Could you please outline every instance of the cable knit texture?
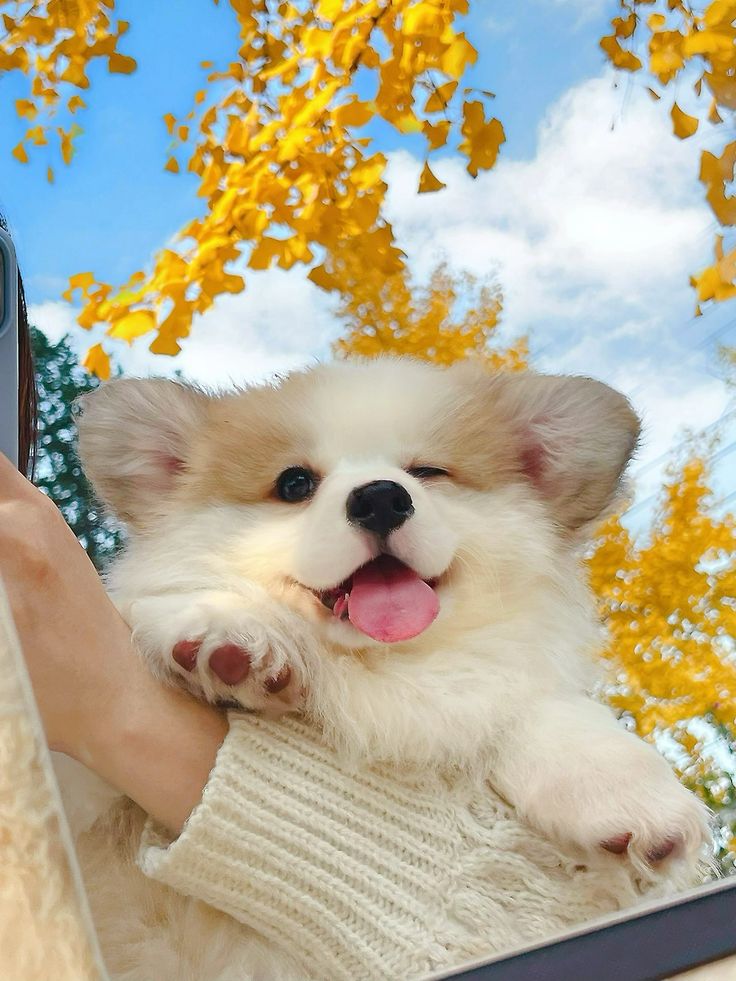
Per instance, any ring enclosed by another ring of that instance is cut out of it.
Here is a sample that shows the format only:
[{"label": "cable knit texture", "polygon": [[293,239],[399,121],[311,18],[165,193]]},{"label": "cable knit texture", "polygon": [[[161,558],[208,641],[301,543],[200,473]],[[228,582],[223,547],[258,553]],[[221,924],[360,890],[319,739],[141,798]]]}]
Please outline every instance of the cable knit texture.
[{"label": "cable knit texture", "polygon": [[[144,830],[138,860],[145,874],[227,913],[298,957],[307,977],[332,981],[422,978],[427,973],[548,936],[607,912],[637,904],[645,896],[626,863],[605,860],[599,868],[586,868],[519,822],[509,805],[491,792],[433,774],[399,773],[389,768],[355,769],[337,764],[334,754],[322,745],[318,732],[295,720],[274,722],[232,714],[231,727],[201,801],[176,842],[149,821]],[[658,889],[670,891],[677,885],[670,879]]]}]

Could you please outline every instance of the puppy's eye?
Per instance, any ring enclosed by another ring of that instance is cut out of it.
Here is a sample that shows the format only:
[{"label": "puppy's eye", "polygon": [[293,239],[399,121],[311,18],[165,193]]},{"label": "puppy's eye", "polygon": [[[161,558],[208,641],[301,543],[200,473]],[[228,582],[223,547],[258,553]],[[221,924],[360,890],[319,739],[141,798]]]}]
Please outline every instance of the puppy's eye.
[{"label": "puppy's eye", "polygon": [[408,469],[408,473],[418,479],[428,479],[443,476],[450,476],[447,470],[441,468],[429,466],[417,466]]},{"label": "puppy's eye", "polygon": [[281,473],[276,482],[276,492],[279,498],[287,502],[297,502],[305,500],[314,494],[317,484],[317,477],[310,471],[302,467],[290,467]]}]

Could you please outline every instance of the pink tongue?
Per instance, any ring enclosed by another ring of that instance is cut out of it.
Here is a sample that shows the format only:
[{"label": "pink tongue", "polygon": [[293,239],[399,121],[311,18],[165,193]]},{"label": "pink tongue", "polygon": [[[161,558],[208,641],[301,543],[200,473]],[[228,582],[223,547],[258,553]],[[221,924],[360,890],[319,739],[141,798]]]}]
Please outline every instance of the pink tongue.
[{"label": "pink tongue", "polygon": [[422,633],[435,619],[439,611],[439,600],[433,589],[412,570],[391,556],[381,556],[355,572],[348,600],[348,614],[350,622],[359,630],[376,640],[389,643],[410,639]]}]

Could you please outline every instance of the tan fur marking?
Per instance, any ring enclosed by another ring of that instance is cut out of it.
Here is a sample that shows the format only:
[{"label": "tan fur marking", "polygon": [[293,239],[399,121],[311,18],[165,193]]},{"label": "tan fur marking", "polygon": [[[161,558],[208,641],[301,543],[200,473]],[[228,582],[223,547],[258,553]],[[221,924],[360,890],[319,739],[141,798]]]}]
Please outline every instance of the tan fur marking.
[{"label": "tan fur marking", "polygon": [[190,502],[203,503],[214,499],[234,503],[253,503],[271,496],[276,480],[282,471],[291,466],[313,466],[310,460],[310,444],[305,427],[301,423],[301,413],[288,397],[289,392],[286,386],[280,389],[266,386],[251,388],[213,400],[209,406],[205,422],[193,445],[186,474],[181,482],[180,499]]}]

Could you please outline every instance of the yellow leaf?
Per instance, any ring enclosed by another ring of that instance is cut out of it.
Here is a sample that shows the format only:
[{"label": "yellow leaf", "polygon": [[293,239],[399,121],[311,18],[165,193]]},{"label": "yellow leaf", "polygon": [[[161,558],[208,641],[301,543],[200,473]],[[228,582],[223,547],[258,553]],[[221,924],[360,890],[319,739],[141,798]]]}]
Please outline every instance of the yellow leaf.
[{"label": "yellow leaf", "polygon": [[729,75],[712,72],[705,72],[703,78],[720,105],[725,106],[731,109],[736,109],[736,79]]},{"label": "yellow leaf", "polygon": [[374,187],[377,182],[381,180],[387,163],[386,157],[382,153],[377,153],[371,157],[361,161],[354,166],[351,172],[351,181],[357,190],[364,191]]},{"label": "yellow leaf", "polygon": [[108,57],[108,70],[112,73],[130,74],[136,69],[137,63],[135,59],[115,52]]},{"label": "yellow leaf", "polygon": [[721,21],[732,20],[733,16],[733,0],[711,0],[704,13],[704,22],[709,27],[714,27]]},{"label": "yellow leaf", "polygon": [[418,193],[424,193],[439,191],[447,185],[441,182],[431,170],[428,163],[426,161],[419,181]]},{"label": "yellow leaf", "polygon": [[170,113],[166,113],[163,117],[169,136],[173,135],[174,127],[176,123],[176,119],[174,115]]},{"label": "yellow leaf", "polygon": [[169,172],[174,173],[179,173],[180,169],[178,161],[174,157],[170,157],[167,161],[164,169]]},{"label": "yellow leaf", "polygon": [[69,289],[71,290],[80,289],[85,290],[95,283],[94,273],[87,271],[71,275],[69,279]]},{"label": "yellow leaf", "polygon": [[47,169],[47,179],[48,183],[53,183],[54,181],[54,173],[52,167],[49,166]]},{"label": "yellow leaf", "polygon": [[363,102],[356,99],[344,105],[338,107],[334,112],[333,117],[339,126],[360,127],[368,123],[373,117],[375,113],[375,104],[370,102]]},{"label": "yellow leaf", "polygon": [[419,1],[405,11],[403,19],[403,32],[409,35],[419,35],[424,39],[432,37],[439,37],[443,34],[447,22],[442,10]]},{"label": "yellow leaf", "polygon": [[19,162],[24,163],[28,163],[28,156],[27,152],[23,143],[21,142],[14,147],[12,151],[12,156],[16,158]]},{"label": "yellow leaf", "polygon": [[712,99],[708,114],[708,118],[711,123],[715,125],[723,122],[723,119],[719,113],[717,107],[717,103],[715,99]]},{"label": "yellow leaf", "polygon": [[734,40],[732,31],[702,30],[690,33],[683,39],[683,54],[687,57],[700,54],[712,56],[722,54],[727,55],[733,50]]},{"label": "yellow leaf", "polygon": [[78,108],[86,108],[86,104],[82,98],[78,95],[74,93],[69,99],[67,103],[67,107],[70,112],[74,114]]},{"label": "yellow leaf", "polygon": [[36,106],[32,101],[25,99],[19,99],[15,101],[15,107],[17,115],[32,121],[36,116],[38,111]]},{"label": "yellow leaf", "polygon": [[249,267],[255,270],[265,270],[270,266],[274,258],[282,255],[284,248],[284,241],[267,236],[263,236],[259,243],[253,249],[248,264]]},{"label": "yellow leaf", "polygon": [[636,14],[632,11],[627,17],[615,17],[611,22],[617,37],[627,38],[633,35],[637,22]]},{"label": "yellow leaf", "polygon": [[495,163],[500,147],[505,141],[505,135],[503,127],[499,120],[494,118],[486,122],[484,115],[484,108],[481,102],[466,102],[463,107],[463,119],[462,132],[464,139],[459,148],[469,159],[467,170],[475,178],[481,169],[490,169]]},{"label": "yellow leaf", "polygon": [[459,34],[449,46],[441,58],[440,66],[442,71],[452,78],[459,79],[469,64],[474,64],[477,59],[477,50],[467,40],[464,34]]},{"label": "yellow leaf", "polygon": [[431,93],[424,107],[424,113],[430,113],[438,112],[445,109],[452,98],[458,85],[458,81],[450,81],[439,86]]},{"label": "yellow leaf", "polygon": [[398,115],[392,119],[394,125],[401,133],[420,133],[423,129],[423,122],[412,112],[411,111]]},{"label": "yellow leaf", "polygon": [[447,141],[451,125],[448,119],[433,125],[426,120],[423,126],[423,133],[428,143],[430,150],[435,150],[445,145]]},{"label": "yellow leaf", "polygon": [[150,310],[140,310],[131,312],[114,322],[107,332],[110,336],[131,342],[135,338],[145,334],[154,329],[156,325],[156,320],[154,312]]},{"label": "yellow leaf", "polygon": [[661,84],[668,84],[676,75],[684,65],[684,59],[682,49],[684,37],[679,31],[663,31],[652,35],[649,46],[650,55],[649,66],[650,72],[658,78]]},{"label": "yellow leaf", "polygon": [[599,43],[601,47],[615,67],[632,72],[639,70],[642,66],[640,59],[631,52],[623,49],[615,35],[610,35],[602,38]]},{"label": "yellow leaf", "polygon": [[111,373],[109,356],[103,349],[101,344],[98,343],[90,348],[87,352],[82,364],[87,370],[104,381],[109,379]]},{"label": "yellow leaf", "polygon": [[699,122],[697,118],[689,115],[682,111],[675,102],[672,107],[671,114],[674,134],[681,139],[685,139],[693,135],[698,128]]},{"label": "yellow leaf", "polygon": [[67,132],[60,128],[57,128],[58,135],[60,136],[62,158],[65,164],[69,165],[70,164],[74,154],[74,150],[71,132]]},{"label": "yellow leaf", "polygon": [[161,355],[175,356],[180,353],[181,348],[175,337],[167,334],[160,333],[149,346],[149,350],[154,354]]},{"label": "yellow leaf", "polygon": [[79,59],[71,59],[65,70],[60,76],[60,80],[64,82],[68,82],[80,88],[88,88],[90,83],[85,73],[85,64],[83,60]]},{"label": "yellow leaf", "polygon": [[334,22],[338,15],[342,12],[343,6],[343,0],[319,0],[317,7],[317,16],[322,19]]},{"label": "yellow leaf", "polygon": [[323,264],[312,269],[308,275],[308,279],[320,288],[327,291],[334,289],[336,285],[336,280],[333,274],[329,273]]}]

